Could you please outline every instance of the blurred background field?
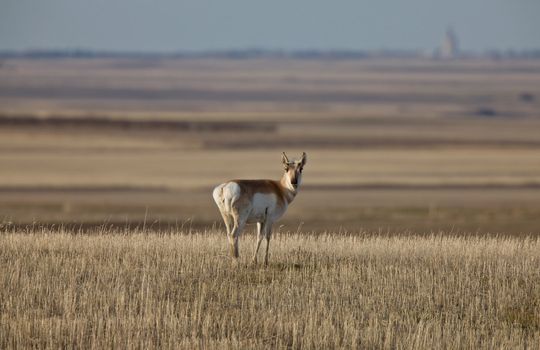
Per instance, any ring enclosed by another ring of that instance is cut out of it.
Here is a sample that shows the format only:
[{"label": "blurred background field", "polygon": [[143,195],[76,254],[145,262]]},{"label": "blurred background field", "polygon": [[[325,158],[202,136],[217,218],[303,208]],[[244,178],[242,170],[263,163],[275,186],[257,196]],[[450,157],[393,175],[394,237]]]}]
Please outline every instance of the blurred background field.
[{"label": "blurred background field", "polygon": [[201,228],[220,224],[220,216],[211,198],[212,187],[226,180],[236,178],[277,178],[281,177],[280,152],[285,151],[293,157],[307,151],[308,159],[302,190],[282,222],[281,231],[366,231],[427,233],[434,231],[528,235],[539,232],[540,222],[540,60],[476,58],[452,60],[422,59],[327,59],[245,58],[120,58],[4,59],[0,66],[0,220],[3,225],[53,224],[138,226],[142,225],[158,227],[174,225]]}]

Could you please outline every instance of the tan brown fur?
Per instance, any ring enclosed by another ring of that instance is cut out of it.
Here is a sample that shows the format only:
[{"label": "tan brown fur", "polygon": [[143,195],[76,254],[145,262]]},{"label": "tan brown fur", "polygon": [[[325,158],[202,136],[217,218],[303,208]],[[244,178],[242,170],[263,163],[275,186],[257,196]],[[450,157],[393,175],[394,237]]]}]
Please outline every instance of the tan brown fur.
[{"label": "tan brown fur", "polygon": [[269,180],[240,180],[236,179],[230,181],[237,183],[241,188],[246,197],[252,198],[255,193],[271,193],[276,194],[278,200],[281,206],[284,206],[285,204],[289,204],[288,197],[284,192],[288,190],[282,185],[281,181]]}]

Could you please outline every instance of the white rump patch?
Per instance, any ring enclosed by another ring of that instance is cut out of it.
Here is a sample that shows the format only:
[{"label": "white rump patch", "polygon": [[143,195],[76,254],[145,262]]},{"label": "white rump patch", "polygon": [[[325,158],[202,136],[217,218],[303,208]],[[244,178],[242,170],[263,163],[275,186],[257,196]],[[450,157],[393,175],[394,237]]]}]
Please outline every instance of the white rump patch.
[{"label": "white rump patch", "polygon": [[224,183],[216,187],[213,192],[213,198],[220,210],[227,212],[231,212],[231,204],[239,198],[240,198],[241,192],[240,186],[234,182],[227,182],[229,183]]},{"label": "white rump patch", "polygon": [[233,201],[237,199],[241,196],[241,189],[239,185],[234,182],[230,182],[225,185],[223,193],[223,196],[228,199]]}]

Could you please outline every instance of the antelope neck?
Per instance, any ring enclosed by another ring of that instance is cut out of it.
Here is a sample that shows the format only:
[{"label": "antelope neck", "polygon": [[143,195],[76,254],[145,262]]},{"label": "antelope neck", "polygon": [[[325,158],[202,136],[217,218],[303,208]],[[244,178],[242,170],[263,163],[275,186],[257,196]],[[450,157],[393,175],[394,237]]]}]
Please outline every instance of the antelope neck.
[{"label": "antelope neck", "polygon": [[280,181],[280,184],[282,188],[282,191],[287,202],[289,204],[292,202],[296,195],[298,191],[298,187],[297,189],[293,190],[288,186],[290,185],[287,177],[287,173],[285,173],[282,177]]}]

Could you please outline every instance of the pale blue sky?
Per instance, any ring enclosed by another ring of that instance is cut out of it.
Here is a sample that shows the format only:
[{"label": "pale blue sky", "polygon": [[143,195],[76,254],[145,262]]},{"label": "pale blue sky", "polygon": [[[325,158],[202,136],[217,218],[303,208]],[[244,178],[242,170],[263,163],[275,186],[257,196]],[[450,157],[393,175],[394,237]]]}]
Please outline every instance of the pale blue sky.
[{"label": "pale blue sky", "polygon": [[540,49],[540,0],[323,0],[62,0],[0,0],[0,50],[13,49],[83,48],[122,51],[174,51],[236,48],[299,49],[312,48],[323,49],[431,49],[438,45],[448,25],[452,25],[460,38],[461,46],[468,50],[503,49]]}]

